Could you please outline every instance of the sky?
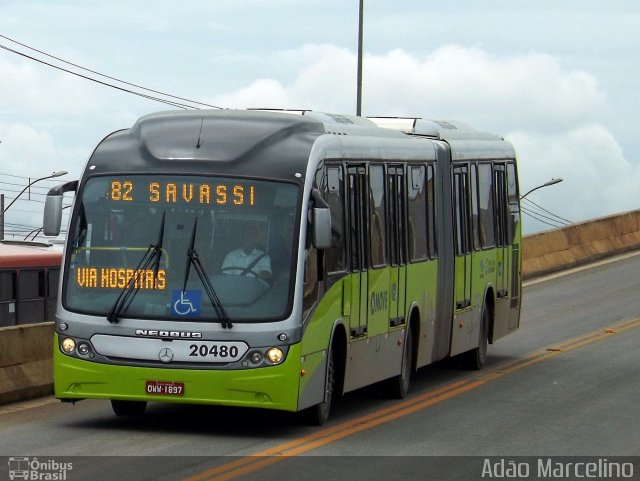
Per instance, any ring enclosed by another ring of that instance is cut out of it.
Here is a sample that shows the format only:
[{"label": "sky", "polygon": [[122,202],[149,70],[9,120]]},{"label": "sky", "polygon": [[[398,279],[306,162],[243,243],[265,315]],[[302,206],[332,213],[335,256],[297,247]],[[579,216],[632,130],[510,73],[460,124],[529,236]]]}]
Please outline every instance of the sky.
[{"label": "sky", "polygon": [[[564,182],[532,192],[523,204],[525,234],[550,229],[558,225],[640,208],[640,136],[636,132],[640,123],[640,3],[632,0],[528,0],[458,0],[454,2],[365,0],[362,115],[419,117],[428,119],[465,121],[480,130],[498,133],[513,143],[519,159],[521,193],[557,177]],[[117,83],[35,52],[30,47],[100,73],[155,90],[225,108],[261,107],[306,109],[355,115],[358,0],[261,0],[112,1],[99,3],[64,0],[49,2],[0,0],[0,45],[108,83]],[[129,127],[142,115],[171,107],[63,72],[0,48],[0,189],[7,205],[30,181],[64,169],[69,172],[62,181],[78,178],[96,144],[110,132]],[[37,183],[6,212],[7,232],[25,233],[42,225],[43,193],[61,179],[49,179]]]}]

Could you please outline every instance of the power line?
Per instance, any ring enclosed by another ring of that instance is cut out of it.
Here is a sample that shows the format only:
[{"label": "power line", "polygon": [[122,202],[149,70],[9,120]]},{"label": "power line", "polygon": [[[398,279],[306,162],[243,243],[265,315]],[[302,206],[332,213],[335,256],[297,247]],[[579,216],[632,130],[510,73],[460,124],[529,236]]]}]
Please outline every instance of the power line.
[{"label": "power line", "polygon": [[[0,175],[17,178],[26,179],[34,178],[37,176],[24,176],[0,172]],[[59,180],[51,179],[42,179],[42,182],[59,182]]]},{"label": "power line", "polygon": [[[6,194],[7,193],[22,193],[22,191],[15,190],[11,189],[1,188],[0,193]],[[24,201],[28,201],[43,202],[36,199],[31,199],[25,196],[25,198],[19,196],[17,199],[18,202]],[[33,196],[45,197],[46,198],[48,194],[46,193],[35,192],[31,192],[30,195]],[[6,201],[10,201],[17,198],[6,196]],[[69,198],[65,198],[65,200],[72,200]]]},{"label": "power line", "polygon": [[545,221],[536,217],[536,216],[523,211],[523,214],[539,222],[547,225],[554,228],[559,228],[563,226],[556,225]]},{"label": "power line", "polygon": [[44,201],[35,199],[21,198],[7,198],[4,200],[9,201],[16,200],[16,202],[34,202],[43,204],[46,202]]},{"label": "power line", "polygon": [[546,221],[544,220],[536,214],[531,211],[529,211],[521,206],[521,209],[522,213],[542,223],[555,228],[559,228],[564,227],[564,224],[554,223],[554,221]]},{"label": "power line", "polygon": [[529,199],[523,199],[524,201],[529,203],[536,207],[542,211],[558,219],[559,220],[569,224],[573,223],[573,222],[558,215],[544,208],[538,204],[534,202]]},{"label": "power line", "polygon": [[[0,176],[9,176],[27,180],[27,182],[23,183],[0,181],[0,184],[12,185],[13,186],[26,187],[29,182],[38,178],[37,176],[26,177],[18,176],[13,176],[9,174],[0,173]],[[33,184],[30,189],[50,190],[51,187]],[[41,179],[38,183],[42,183],[46,182],[60,184],[61,180],[64,182],[64,180],[45,179]]]},{"label": "power line", "polygon": [[[1,189],[2,193],[6,193],[11,192],[9,193],[14,193],[23,192],[20,190],[10,189],[6,188],[3,188]],[[31,192],[30,195],[33,195],[45,197],[48,195],[46,193],[36,192]],[[4,182],[0,182],[0,183],[4,184]]]},{"label": "power line", "polygon": [[131,90],[101,81],[55,65],[36,58],[0,44],[0,48],[34,61],[64,72],[71,74],[90,81],[128,93],[176,107],[184,109],[189,109],[194,107],[188,105],[163,99]]},{"label": "power line", "polygon": [[[25,187],[25,185],[23,184],[8,182],[0,181],[0,185],[1,184],[20,187]],[[49,187],[33,185],[32,187],[31,185],[31,189],[49,190],[50,188]],[[4,191],[8,191],[15,192],[12,190],[8,190],[10,189],[3,188]],[[45,194],[40,194],[43,195],[47,195]]]},{"label": "power line", "polygon": [[20,42],[7,36],[0,34],[0,38],[3,38],[23,47],[41,54],[66,64],[97,75],[123,84],[167,97],[188,102],[194,104],[217,109],[222,109],[222,107],[217,106],[177,96],[160,91],[152,89],[114,77],[99,72],[82,66],[53,55]]},{"label": "power line", "polygon": [[[24,179],[34,179],[38,177],[36,176],[23,176],[12,174],[1,172],[0,171],[0,175],[10,177]],[[60,183],[61,178],[55,178],[57,179],[50,178],[52,179],[43,179],[38,182]],[[46,188],[37,186],[35,187],[42,188]]]},{"label": "power line", "polygon": [[[14,209],[12,208],[6,212],[5,213],[5,217],[10,214],[16,212],[18,212],[30,214],[38,214],[42,215],[42,209],[36,210],[30,210]],[[64,204],[65,208],[70,206],[70,204],[68,205]],[[63,213],[64,216],[67,213]]]}]

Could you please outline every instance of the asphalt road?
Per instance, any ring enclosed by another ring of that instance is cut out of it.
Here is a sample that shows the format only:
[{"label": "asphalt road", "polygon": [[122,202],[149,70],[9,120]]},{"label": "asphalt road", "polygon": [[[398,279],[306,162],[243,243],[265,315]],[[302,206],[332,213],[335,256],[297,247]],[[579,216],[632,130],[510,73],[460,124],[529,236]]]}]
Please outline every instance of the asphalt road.
[{"label": "asphalt road", "polygon": [[[266,411],[178,405],[151,405],[142,419],[124,419],[113,416],[109,402],[87,400],[73,406],[47,398],[0,407],[0,456],[71,462],[74,468],[65,473],[67,480],[94,479],[191,479],[300,479],[480,479],[488,456],[492,463],[517,462],[531,467],[529,479],[541,457],[593,456],[602,463],[634,461],[634,479],[640,479],[640,322],[640,254],[525,286],[521,330],[490,346],[487,366],[482,372],[463,371],[450,362],[424,368],[414,377],[409,397],[401,401],[385,398],[374,386],[348,395],[338,404],[329,423],[321,428],[307,427],[291,414]],[[9,472],[0,458],[0,478]]]}]

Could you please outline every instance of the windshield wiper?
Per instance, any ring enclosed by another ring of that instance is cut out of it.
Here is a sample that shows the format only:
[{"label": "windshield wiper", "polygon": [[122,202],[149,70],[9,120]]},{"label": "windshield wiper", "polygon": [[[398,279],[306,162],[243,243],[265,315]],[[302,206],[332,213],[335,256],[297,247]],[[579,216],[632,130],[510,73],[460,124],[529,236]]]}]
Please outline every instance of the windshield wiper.
[{"label": "windshield wiper", "polygon": [[192,264],[193,265],[204,287],[206,293],[220,321],[223,328],[232,328],[233,326],[223,306],[216,293],[195,249],[195,242],[198,218],[196,216],[194,223],[191,239],[190,247],[187,252],[187,261],[183,286],[183,294],[186,290],[186,287]]},{"label": "windshield wiper", "polygon": [[137,277],[141,271],[147,270],[155,260],[154,269],[154,279],[157,279],[162,253],[163,241],[165,226],[165,217],[166,213],[163,211],[160,228],[156,244],[150,244],[134,271],[134,275],[123,288],[107,316],[107,320],[111,323],[117,322],[120,314],[128,309],[140,288],[143,283],[138,283],[136,288]]}]

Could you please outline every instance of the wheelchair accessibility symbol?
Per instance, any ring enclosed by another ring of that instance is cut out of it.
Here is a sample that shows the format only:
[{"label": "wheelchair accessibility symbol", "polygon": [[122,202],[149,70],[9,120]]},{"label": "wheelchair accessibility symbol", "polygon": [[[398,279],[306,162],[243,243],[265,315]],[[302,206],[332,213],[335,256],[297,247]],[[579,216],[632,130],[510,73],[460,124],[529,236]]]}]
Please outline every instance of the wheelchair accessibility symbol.
[{"label": "wheelchair accessibility symbol", "polygon": [[199,316],[201,304],[201,291],[193,290],[188,290],[184,291],[180,290],[174,290],[172,294],[171,307],[172,305],[172,314],[182,317],[195,317]]}]

